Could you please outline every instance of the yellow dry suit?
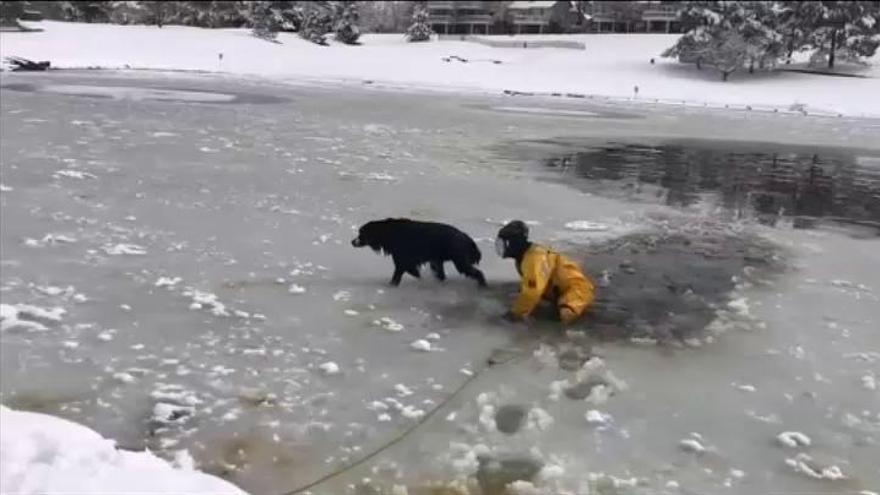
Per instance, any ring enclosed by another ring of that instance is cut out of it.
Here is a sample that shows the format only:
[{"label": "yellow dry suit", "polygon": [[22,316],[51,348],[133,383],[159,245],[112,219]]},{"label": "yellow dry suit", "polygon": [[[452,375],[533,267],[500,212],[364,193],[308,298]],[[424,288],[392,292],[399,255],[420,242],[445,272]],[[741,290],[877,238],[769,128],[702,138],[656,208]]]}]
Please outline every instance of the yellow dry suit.
[{"label": "yellow dry suit", "polygon": [[595,291],[594,284],[583,272],[576,262],[561,254],[539,245],[533,244],[525,253],[520,264],[517,268],[521,276],[521,285],[520,292],[513,305],[511,312],[521,318],[531,313],[542,299],[555,300],[559,311],[560,318],[564,324],[569,324],[582,315],[593,301]]}]

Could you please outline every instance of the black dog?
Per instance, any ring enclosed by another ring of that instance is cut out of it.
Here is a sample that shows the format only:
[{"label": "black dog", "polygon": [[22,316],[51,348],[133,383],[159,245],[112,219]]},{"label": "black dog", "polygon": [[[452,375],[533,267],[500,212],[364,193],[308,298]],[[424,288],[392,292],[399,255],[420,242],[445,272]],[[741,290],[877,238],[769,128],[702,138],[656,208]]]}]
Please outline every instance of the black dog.
[{"label": "black dog", "polygon": [[463,232],[449,225],[438,223],[389,218],[387,219],[368,222],[359,229],[359,235],[351,241],[354,247],[368,246],[377,252],[392,256],[395,268],[390,285],[398,286],[404,273],[420,278],[419,266],[429,263],[433,272],[438,280],[445,281],[444,262],[452,261],[459,273],[476,280],[481,287],[486,287],[486,282],[483,273],[475,267],[481,259],[481,252],[472,238]]}]

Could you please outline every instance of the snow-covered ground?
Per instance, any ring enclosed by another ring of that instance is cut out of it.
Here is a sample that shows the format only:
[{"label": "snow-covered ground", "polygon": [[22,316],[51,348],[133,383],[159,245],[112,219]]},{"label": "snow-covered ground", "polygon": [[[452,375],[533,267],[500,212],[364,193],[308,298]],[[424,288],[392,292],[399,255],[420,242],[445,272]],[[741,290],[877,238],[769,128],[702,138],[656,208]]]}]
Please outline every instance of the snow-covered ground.
[{"label": "snow-covered ground", "polygon": [[93,430],[70,421],[39,413],[16,411],[0,405],[0,493],[14,495],[60,493],[119,494],[125,493],[231,495],[244,494],[239,488],[218,478],[193,470],[191,457],[183,451],[178,455],[176,467],[148,452],[132,452],[117,449],[114,441],[104,438]]},{"label": "snow-covered ground", "polygon": [[[364,35],[362,46],[347,46],[334,43],[325,48],[303,41],[294,34],[281,33],[276,44],[254,38],[246,29],[213,30],[176,26],[127,26],[49,22],[36,23],[45,31],[32,33],[0,32],[0,56],[16,55],[37,60],[50,60],[55,67],[68,68],[102,67],[208,71],[270,78],[290,82],[336,82],[363,83],[457,91],[572,93],[618,98],[632,98],[638,85],[638,99],[647,103],[683,103],[774,109],[804,108],[809,112],[866,116],[880,116],[880,83],[876,66],[863,71],[869,78],[842,78],[783,72],[733,75],[728,83],[721,83],[716,72],[683,65],[661,58],[660,53],[675,42],[675,35],[577,35],[552,37],[584,42],[586,50],[545,48],[539,49],[492,48],[472,42],[446,40],[427,43],[406,43],[400,35]],[[547,39],[547,36],[500,37],[504,39]],[[442,60],[452,55],[465,58],[469,63]]]}]

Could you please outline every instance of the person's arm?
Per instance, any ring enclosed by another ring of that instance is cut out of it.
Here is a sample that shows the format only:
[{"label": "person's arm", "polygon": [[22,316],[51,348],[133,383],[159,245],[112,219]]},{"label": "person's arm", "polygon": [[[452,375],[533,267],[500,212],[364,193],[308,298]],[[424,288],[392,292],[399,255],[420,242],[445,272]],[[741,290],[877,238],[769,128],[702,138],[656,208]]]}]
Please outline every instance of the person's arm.
[{"label": "person's arm", "polygon": [[527,316],[533,311],[540,301],[549,281],[550,271],[549,261],[546,255],[542,254],[528,256],[523,260],[521,284],[520,292],[513,304],[510,313],[517,318],[522,318]]}]

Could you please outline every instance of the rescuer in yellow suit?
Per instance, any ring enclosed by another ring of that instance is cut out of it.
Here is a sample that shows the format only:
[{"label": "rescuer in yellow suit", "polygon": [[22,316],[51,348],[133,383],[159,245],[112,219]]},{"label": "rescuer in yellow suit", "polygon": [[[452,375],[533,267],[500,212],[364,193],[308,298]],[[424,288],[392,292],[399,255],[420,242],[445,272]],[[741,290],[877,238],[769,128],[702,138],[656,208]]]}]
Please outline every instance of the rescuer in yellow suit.
[{"label": "rescuer in yellow suit", "polygon": [[546,247],[531,243],[528,239],[529,232],[526,223],[515,219],[500,229],[495,242],[496,253],[503,258],[513,258],[521,278],[520,293],[504,318],[511,321],[527,320],[542,298],[556,302],[560,318],[564,325],[569,325],[582,315],[594,300],[594,284],[583,272],[578,264],[569,258]]}]

